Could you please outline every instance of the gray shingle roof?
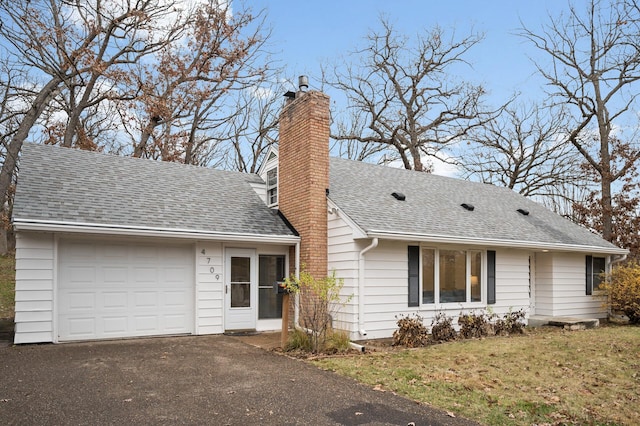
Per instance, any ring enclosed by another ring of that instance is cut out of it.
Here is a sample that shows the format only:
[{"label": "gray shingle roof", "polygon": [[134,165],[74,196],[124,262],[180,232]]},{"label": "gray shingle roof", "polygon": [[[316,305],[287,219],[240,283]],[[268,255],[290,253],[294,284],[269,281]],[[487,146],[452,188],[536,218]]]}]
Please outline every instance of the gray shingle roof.
[{"label": "gray shingle roof", "polygon": [[175,229],[202,232],[254,234],[258,235],[293,236],[292,230],[263,203],[250,184],[263,181],[256,175],[210,169],[173,163],[161,162],[34,144],[24,144],[13,212],[14,220],[54,221],[132,227]]},{"label": "gray shingle roof", "polygon": [[[441,236],[468,239],[531,242],[531,246],[542,245],[564,245],[596,247],[615,251],[616,247],[598,236],[509,189],[446,177],[340,159],[332,158],[330,162],[330,199],[363,230],[368,233],[391,233],[404,235]],[[406,201],[398,201],[391,195],[393,191],[403,193],[406,197]],[[474,211],[469,211],[460,206],[465,203],[475,206]],[[530,212],[526,217],[516,211],[521,208]]]}]

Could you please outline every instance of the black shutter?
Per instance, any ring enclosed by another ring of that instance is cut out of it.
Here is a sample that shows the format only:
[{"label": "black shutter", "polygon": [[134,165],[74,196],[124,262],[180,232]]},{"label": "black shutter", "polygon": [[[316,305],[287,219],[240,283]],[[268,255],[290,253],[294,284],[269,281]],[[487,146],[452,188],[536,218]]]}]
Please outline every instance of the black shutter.
[{"label": "black shutter", "polygon": [[408,246],[408,307],[415,307],[420,305],[419,282],[420,270],[419,272],[420,258],[420,246]]},{"label": "black shutter", "polygon": [[487,252],[487,304],[496,304],[496,252],[489,250]]},{"label": "black shutter", "polygon": [[592,295],[593,283],[593,260],[591,255],[587,255],[586,258],[586,295]]}]

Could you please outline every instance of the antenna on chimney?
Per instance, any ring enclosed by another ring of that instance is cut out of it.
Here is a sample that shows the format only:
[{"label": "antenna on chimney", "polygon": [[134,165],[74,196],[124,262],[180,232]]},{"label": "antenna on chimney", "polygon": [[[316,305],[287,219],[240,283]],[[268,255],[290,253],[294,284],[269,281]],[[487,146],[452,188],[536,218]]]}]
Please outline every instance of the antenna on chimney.
[{"label": "antenna on chimney", "polygon": [[303,75],[301,77],[300,75],[298,79],[299,85],[299,90],[301,91],[305,91],[308,89],[309,85],[308,77]]}]

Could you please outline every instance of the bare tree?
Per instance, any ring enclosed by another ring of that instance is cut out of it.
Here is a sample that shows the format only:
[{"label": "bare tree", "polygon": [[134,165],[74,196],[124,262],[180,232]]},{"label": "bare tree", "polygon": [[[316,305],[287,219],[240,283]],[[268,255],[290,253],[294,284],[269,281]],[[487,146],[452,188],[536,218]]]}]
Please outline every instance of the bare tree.
[{"label": "bare tree", "polygon": [[[197,7],[181,44],[165,46],[158,62],[147,68],[143,68],[140,77],[141,94],[135,101],[141,118],[139,140],[135,144],[133,155],[151,157],[159,155],[153,151],[160,151],[161,158],[193,163],[200,149],[207,149],[211,143],[218,143],[223,137],[219,131],[225,128],[226,122],[239,112],[232,102],[237,93],[260,83],[269,70],[269,63],[262,51],[269,34],[265,30],[262,14],[253,15],[250,10],[241,10],[235,5],[232,14],[229,1],[213,0]],[[208,136],[201,136],[206,127]]]},{"label": "bare tree", "polygon": [[[629,154],[622,165],[614,171],[612,167],[612,143],[616,122],[621,127],[625,116],[635,104],[638,95],[637,82],[640,78],[640,12],[634,1],[604,0],[590,0],[584,8],[570,4],[568,14],[554,18],[538,32],[526,27],[522,29],[521,36],[529,41],[545,55],[536,64],[538,71],[546,80],[550,89],[549,95],[556,103],[572,111],[573,122],[565,139],[573,145],[599,177],[603,238],[613,241],[613,228],[612,185],[636,166],[640,156],[640,148],[637,143],[628,143]],[[545,60],[552,60],[549,65]],[[637,124],[635,117],[633,127]]]},{"label": "bare tree", "polygon": [[459,157],[468,177],[492,184],[507,187],[529,197],[558,199],[568,196],[565,191],[581,179],[580,158],[576,157],[573,147],[564,140],[566,121],[566,116],[559,111],[551,115],[537,106],[510,105],[499,116],[471,132],[467,139],[469,143]]},{"label": "bare tree", "polygon": [[483,109],[482,101],[484,88],[453,78],[453,73],[458,65],[465,65],[464,55],[483,38],[477,33],[458,39],[438,27],[412,40],[399,34],[388,21],[381,19],[382,30],[368,34],[365,48],[351,54],[351,62],[334,68],[332,77],[326,77],[325,83],[345,93],[348,100],[348,108],[351,112],[350,118],[357,117],[357,129],[350,124],[338,122],[331,137],[339,141],[355,141],[385,146],[397,154],[405,168],[424,172],[423,156],[439,157],[440,151],[450,143],[464,136],[472,129],[485,123],[493,114]]}]

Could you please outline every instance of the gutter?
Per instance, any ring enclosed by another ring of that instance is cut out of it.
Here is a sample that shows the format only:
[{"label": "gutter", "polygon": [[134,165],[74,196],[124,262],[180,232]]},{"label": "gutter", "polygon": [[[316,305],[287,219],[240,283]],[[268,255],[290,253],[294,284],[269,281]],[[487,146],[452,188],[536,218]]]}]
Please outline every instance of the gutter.
[{"label": "gutter", "polygon": [[439,243],[446,243],[476,245],[531,249],[570,251],[590,253],[595,252],[605,254],[625,255],[630,252],[625,249],[621,249],[614,246],[609,248],[605,247],[555,243],[536,242],[520,240],[510,240],[492,239],[442,235],[434,234],[404,233],[388,231],[371,230],[366,233],[370,238],[377,238],[407,241],[405,240]]},{"label": "gutter", "polygon": [[365,305],[364,301],[365,279],[364,275],[365,273],[365,267],[364,256],[368,251],[377,247],[379,242],[379,238],[375,237],[371,240],[371,244],[360,251],[358,261],[358,300],[358,329],[361,336],[366,336],[367,332],[364,328],[364,311]]},{"label": "gutter", "polygon": [[283,243],[299,243],[301,237],[290,235],[277,235],[271,234],[265,235],[245,233],[221,232],[201,230],[181,229],[123,225],[117,225],[74,222],[20,219],[14,219],[13,224],[17,231],[67,232],[72,233],[87,233],[134,236],[165,237],[211,240]]}]

